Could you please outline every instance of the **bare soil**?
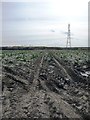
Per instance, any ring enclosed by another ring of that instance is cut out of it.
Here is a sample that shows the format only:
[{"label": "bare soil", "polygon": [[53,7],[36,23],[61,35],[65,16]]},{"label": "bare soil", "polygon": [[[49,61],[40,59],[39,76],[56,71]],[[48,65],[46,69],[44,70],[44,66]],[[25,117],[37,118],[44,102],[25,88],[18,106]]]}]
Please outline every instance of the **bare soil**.
[{"label": "bare soil", "polygon": [[68,118],[66,119],[72,118],[85,119],[89,120],[90,116],[90,111],[89,106],[90,104],[89,93],[90,87],[89,89],[90,81],[89,83],[90,74],[87,75],[89,76],[83,76],[83,75],[87,70],[90,71],[90,68],[88,67],[88,63],[79,67],[77,64],[72,64],[72,66],[71,67],[68,61],[66,62],[61,59],[57,56],[55,55],[51,52],[43,52],[43,55],[39,56],[37,59],[33,60],[30,62],[19,62],[11,60],[8,59],[8,64],[4,63],[2,67],[2,114],[2,118]]}]

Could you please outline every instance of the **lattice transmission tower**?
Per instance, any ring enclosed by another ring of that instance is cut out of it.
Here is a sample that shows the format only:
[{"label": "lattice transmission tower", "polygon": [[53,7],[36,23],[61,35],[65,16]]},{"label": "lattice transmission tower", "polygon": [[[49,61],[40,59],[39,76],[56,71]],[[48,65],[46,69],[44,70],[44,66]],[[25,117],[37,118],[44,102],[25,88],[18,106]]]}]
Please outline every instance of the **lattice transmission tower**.
[{"label": "lattice transmission tower", "polygon": [[67,38],[66,47],[71,47],[71,37],[70,28],[70,24],[68,24],[68,29]]}]

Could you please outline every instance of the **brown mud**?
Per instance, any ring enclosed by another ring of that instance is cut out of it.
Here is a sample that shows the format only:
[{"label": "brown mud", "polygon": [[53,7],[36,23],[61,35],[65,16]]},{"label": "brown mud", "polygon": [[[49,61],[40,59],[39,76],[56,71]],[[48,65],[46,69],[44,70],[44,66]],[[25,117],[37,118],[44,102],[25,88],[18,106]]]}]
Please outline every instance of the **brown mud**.
[{"label": "brown mud", "polygon": [[39,57],[35,60],[29,63],[30,62],[19,62],[13,63],[13,61],[7,61],[11,64],[3,64],[2,69],[2,118],[68,118],[66,119],[72,118],[85,119],[89,120],[90,115],[90,111],[89,107],[90,103],[89,94],[89,84],[90,84],[88,80],[90,77],[89,75],[85,77],[81,72],[83,71],[85,72],[87,68],[81,68],[81,66],[75,65],[75,64],[71,67],[68,62],[66,63],[64,62],[52,53],[48,52]]}]

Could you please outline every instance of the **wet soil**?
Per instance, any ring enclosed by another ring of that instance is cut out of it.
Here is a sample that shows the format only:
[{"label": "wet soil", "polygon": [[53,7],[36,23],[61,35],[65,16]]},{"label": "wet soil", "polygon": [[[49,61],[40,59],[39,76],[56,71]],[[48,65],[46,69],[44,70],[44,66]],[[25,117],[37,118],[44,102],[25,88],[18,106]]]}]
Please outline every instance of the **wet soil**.
[{"label": "wet soil", "polygon": [[31,62],[20,62],[6,61],[10,64],[3,64],[2,69],[2,118],[68,118],[66,119],[72,118],[85,119],[89,120],[90,116],[90,111],[89,107],[90,103],[89,92],[90,94],[89,83],[90,74],[89,73],[90,69],[89,69],[87,64],[83,65],[84,66],[79,66],[75,64],[72,64],[72,66],[67,62],[62,61],[58,56],[53,55],[53,53],[49,52],[46,53]]}]

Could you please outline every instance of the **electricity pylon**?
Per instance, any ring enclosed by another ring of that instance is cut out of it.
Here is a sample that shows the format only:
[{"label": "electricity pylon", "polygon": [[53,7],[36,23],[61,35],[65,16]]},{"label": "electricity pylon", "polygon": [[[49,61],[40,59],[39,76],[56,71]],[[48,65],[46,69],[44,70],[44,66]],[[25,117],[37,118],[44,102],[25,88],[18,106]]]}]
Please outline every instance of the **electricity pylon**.
[{"label": "electricity pylon", "polygon": [[66,47],[71,47],[71,37],[70,28],[70,24],[68,24],[68,29],[67,38]]}]

